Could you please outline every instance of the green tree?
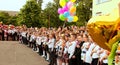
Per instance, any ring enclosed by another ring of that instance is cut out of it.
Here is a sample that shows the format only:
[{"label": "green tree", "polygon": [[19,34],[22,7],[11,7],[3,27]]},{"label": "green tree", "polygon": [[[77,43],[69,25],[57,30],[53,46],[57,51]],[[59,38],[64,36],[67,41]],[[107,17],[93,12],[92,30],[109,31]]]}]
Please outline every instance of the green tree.
[{"label": "green tree", "polygon": [[58,0],[54,0],[54,2],[53,3],[49,2],[46,7],[43,11],[45,19],[46,19],[47,25],[51,27],[55,27],[62,26],[64,22],[59,20],[59,13],[58,15],[57,11],[59,7],[59,1]]},{"label": "green tree", "polygon": [[92,0],[87,1],[89,0],[80,0],[82,1],[78,1],[78,3],[76,4],[78,4],[76,13],[79,19],[78,22],[75,23],[80,26],[81,25],[85,25],[88,21],[90,18],[92,14],[92,9],[91,11],[92,7]]},{"label": "green tree", "polygon": [[41,10],[40,7],[35,0],[28,0],[24,6],[23,7],[22,9],[21,7],[18,17],[18,21],[19,23],[17,24],[24,24],[28,26],[28,27],[32,27],[30,26],[35,27],[41,27],[41,22],[42,24],[40,17]]},{"label": "green tree", "polygon": [[5,24],[9,24],[9,20],[10,16],[8,13],[1,11],[0,14],[0,21],[1,21]]},{"label": "green tree", "polygon": [[7,24],[11,24],[17,26],[18,25],[17,20],[18,16],[11,16],[9,19],[9,23]]}]

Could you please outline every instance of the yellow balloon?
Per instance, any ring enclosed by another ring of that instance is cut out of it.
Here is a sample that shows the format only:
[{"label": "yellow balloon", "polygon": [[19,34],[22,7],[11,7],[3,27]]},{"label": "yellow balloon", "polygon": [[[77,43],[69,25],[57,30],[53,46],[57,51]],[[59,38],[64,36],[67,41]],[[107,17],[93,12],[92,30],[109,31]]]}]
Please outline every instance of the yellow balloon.
[{"label": "yellow balloon", "polygon": [[69,0],[74,3],[76,0]]},{"label": "yellow balloon", "polygon": [[78,21],[78,17],[76,16],[72,17],[74,18],[73,21],[73,22],[77,22]]},{"label": "yellow balloon", "polygon": [[76,7],[74,6],[73,5],[70,9],[70,13],[74,13],[76,11]]},{"label": "yellow balloon", "polygon": [[119,30],[116,29],[118,29],[120,25],[119,26],[120,22],[120,19],[115,20],[115,19],[112,18],[114,17],[104,16],[97,16],[92,18],[88,21],[87,25],[87,29],[89,34],[93,40],[95,42],[101,47],[105,49],[110,51],[112,47],[113,44],[119,40],[120,40],[120,37]]},{"label": "yellow balloon", "polygon": [[65,0],[60,0],[59,4],[60,4],[61,7],[64,7],[66,4]]}]

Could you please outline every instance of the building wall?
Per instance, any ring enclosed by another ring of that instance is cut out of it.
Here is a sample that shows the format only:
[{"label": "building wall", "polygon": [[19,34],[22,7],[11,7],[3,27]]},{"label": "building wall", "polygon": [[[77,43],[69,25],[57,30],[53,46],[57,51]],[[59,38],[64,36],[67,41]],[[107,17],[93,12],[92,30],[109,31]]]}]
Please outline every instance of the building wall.
[{"label": "building wall", "polygon": [[[105,1],[107,2],[103,2],[101,3],[100,1],[104,1],[102,0],[93,0],[93,7],[92,11],[93,9],[92,14],[93,18],[94,16],[103,15],[107,15],[111,14],[112,11],[116,9],[120,10],[119,9],[119,7],[118,6],[120,2],[120,0],[104,0]],[[99,1],[99,2],[98,2],[98,1]]]}]

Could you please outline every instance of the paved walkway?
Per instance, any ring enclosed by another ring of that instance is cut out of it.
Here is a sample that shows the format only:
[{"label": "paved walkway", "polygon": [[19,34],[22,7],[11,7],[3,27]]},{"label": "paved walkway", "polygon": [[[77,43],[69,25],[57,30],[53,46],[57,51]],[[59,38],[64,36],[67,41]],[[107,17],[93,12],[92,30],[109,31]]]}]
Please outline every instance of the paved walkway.
[{"label": "paved walkway", "polygon": [[19,42],[7,41],[0,41],[0,65],[48,65],[48,62],[44,61],[46,60],[44,59],[37,54],[36,52],[32,51],[32,49],[31,49],[26,46],[22,44],[19,44]]}]

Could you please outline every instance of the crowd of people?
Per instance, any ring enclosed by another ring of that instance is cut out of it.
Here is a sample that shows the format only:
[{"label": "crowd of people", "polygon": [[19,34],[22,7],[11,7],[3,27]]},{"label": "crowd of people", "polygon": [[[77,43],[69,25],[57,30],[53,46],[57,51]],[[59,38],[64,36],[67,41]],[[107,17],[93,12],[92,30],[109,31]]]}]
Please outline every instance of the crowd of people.
[{"label": "crowd of people", "polygon": [[88,34],[85,27],[84,26],[82,27],[72,26],[70,27],[66,27],[64,28],[60,27],[56,29],[57,28],[49,28],[51,29],[46,28],[42,27],[44,28],[32,28],[22,29],[21,36],[22,36],[21,40],[21,44],[22,43],[29,46],[31,48],[35,51],[37,52],[48,61],[50,62],[50,65],[99,65],[97,64],[102,65],[100,64],[105,65],[107,65],[108,60],[107,59],[109,53],[108,51],[101,48],[96,44],[95,44],[91,38]]},{"label": "crowd of people", "polygon": [[[62,27],[56,28],[46,28],[44,27],[40,28],[34,27],[36,28],[28,28],[25,26],[21,26],[23,27],[17,27],[4,29],[2,27],[0,33],[2,38],[3,36],[1,32],[2,31],[6,32],[5,31],[6,29],[7,33],[4,33],[4,39],[6,36],[6,38],[10,36],[12,39],[13,40],[19,40],[21,44],[24,44],[30,48],[34,51],[36,52],[41,56],[47,61],[51,64],[48,65],[108,65],[108,59],[107,59],[110,52],[100,47],[94,42],[93,41],[89,34],[88,34],[86,29],[85,26],[78,27],[76,26],[64,27],[63,29]],[[118,55],[115,60],[120,61],[119,59],[120,59]],[[11,35],[10,32],[7,32],[11,30]],[[2,40],[4,40],[3,37]]]},{"label": "crowd of people", "polygon": [[5,41],[18,41],[19,39],[20,32],[19,29],[21,28],[17,27],[13,26],[15,25],[6,25],[0,24],[0,40]]}]

